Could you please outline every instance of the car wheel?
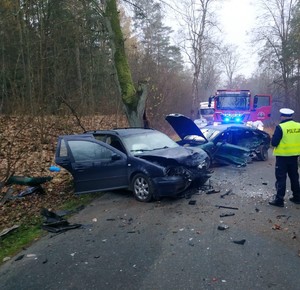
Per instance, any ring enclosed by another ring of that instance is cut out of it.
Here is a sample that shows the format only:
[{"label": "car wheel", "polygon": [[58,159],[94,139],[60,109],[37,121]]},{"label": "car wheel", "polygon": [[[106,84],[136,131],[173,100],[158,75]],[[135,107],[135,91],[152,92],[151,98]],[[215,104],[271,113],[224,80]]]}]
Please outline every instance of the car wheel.
[{"label": "car wheel", "polygon": [[132,187],[133,193],[135,197],[138,201],[144,202],[148,202],[152,200],[153,196],[153,188],[152,184],[150,180],[145,174],[140,173],[136,175],[135,175],[132,181]]},{"label": "car wheel", "polygon": [[264,161],[268,160],[268,149],[263,145],[261,145],[259,149],[259,152],[257,154],[258,159],[262,161]]}]

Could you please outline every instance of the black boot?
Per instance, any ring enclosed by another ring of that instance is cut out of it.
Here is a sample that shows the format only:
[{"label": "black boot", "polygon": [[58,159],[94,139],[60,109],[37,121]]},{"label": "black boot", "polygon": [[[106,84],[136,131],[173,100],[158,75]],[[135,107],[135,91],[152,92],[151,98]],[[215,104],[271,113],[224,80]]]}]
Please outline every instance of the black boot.
[{"label": "black boot", "polygon": [[292,198],[289,198],[290,201],[296,204],[300,204],[300,198],[290,197]]},{"label": "black boot", "polygon": [[273,200],[269,201],[269,204],[273,206],[282,207],[284,207],[284,201],[279,199],[275,197]]}]

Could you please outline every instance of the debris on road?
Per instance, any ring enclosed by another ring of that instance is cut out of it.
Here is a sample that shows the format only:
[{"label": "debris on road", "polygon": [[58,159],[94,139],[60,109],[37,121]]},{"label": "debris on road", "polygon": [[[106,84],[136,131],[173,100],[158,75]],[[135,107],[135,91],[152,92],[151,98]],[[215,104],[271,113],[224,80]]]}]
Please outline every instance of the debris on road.
[{"label": "debris on road", "polygon": [[218,230],[225,230],[229,228],[229,226],[227,225],[219,225],[218,228]]},{"label": "debris on road", "polygon": [[223,198],[227,195],[230,195],[232,193],[232,189],[229,190],[225,192],[225,193],[220,196],[222,198]]},{"label": "debris on road", "polygon": [[216,205],[214,206],[220,209],[221,208],[229,209],[238,210],[238,208],[237,207],[233,207],[220,205]]},{"label": "debris on road", "polygon": [[281,225],[277,224],[274,224],[272,227],[273,230],[282,230]]},{"label": "debris on road", "polygon": [[46,219],[46,220],[42,225],[42,229],[49,231],[47,232],[58,233],[63,232],[67,230],[73,229],[81,227],[81,224],[69,224],[69,222],[55,213],[44,208],[41,211],[41,215],[43,215]]},{"label": "debris on road", "polygon": [[206,194],[211,194],[218,193],[221,191],[219,190],[211,189],[207,191],[206,190]]},{"label": "debris on road", "polygon": [[220,217],[224,217],[233,216],[236,214],[234,213],[230,212],[228,213],[224,213],[220,214]]},{"label": "debris on road", "polygon": [[244,245],[246,241],[247,240],[243,239],[241,240],[233,240],[233,243],[241,245]]},{"label": "debris on road", "polygon": [[23,259],[25,255],[24,254],[19,256],[14,260],[17,261],[22,260]]}]

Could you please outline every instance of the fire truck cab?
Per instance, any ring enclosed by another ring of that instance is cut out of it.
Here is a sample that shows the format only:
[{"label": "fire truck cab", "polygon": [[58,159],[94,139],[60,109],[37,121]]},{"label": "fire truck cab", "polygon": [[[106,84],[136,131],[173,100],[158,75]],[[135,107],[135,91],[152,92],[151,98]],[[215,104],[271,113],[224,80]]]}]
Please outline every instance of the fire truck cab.
[{"label": "fire truck cab", "polygon": [[269,119],[271,115],[271,102],[272,100],[271,95],[256,95],[252,97],[250,90],[217,90],[216,94],[210,97],[208,103],[210,104],[207,106],[212,106],[212,102],[214,101],[214,122],[223,123],[243,123],[259,121],[263,121]]}]

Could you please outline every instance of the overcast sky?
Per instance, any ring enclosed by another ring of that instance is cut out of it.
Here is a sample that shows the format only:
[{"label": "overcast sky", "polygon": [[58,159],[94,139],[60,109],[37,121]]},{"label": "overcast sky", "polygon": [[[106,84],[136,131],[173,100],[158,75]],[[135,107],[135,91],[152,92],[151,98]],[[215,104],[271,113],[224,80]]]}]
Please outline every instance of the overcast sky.
[{"label": "overcast sky", "polygon": [[226,41],[233,44],[239,46],[239,51],[238,51],[241,55],[243,66],[243,68],[239,71],[247,77],[251,76],[251,75],[256,66],[256,58],[251,40],[251,29],[253,29],[255,25],[255,20],[257,15],[255,6],[251,2],[253,3],[253,0],[225,0],[222,5],[223,7],[219,13],[220,15],[219,21],[224,32],[225,33]]},{"label": "overcast sky", "polygon": [[[251,41],[251,31],[255,26],[257,14],[257,5],[252,4],[257,2],[257,0],[224,0],[216,2],[218,7],[215,12],[218,18],[218,23],[223,32],[222,36],[225,43],[234,45],[238,47],[238,52],[240,55],[241,68],[238,73],[250,77],[254,71],[257,65],[257,57],[254,51],[253,43]],[[176,14],[171,13],[167,18],[167,25],[176,30]],[[169,3],[170,7],[174,6],[174,0],[163,0]]]}]

